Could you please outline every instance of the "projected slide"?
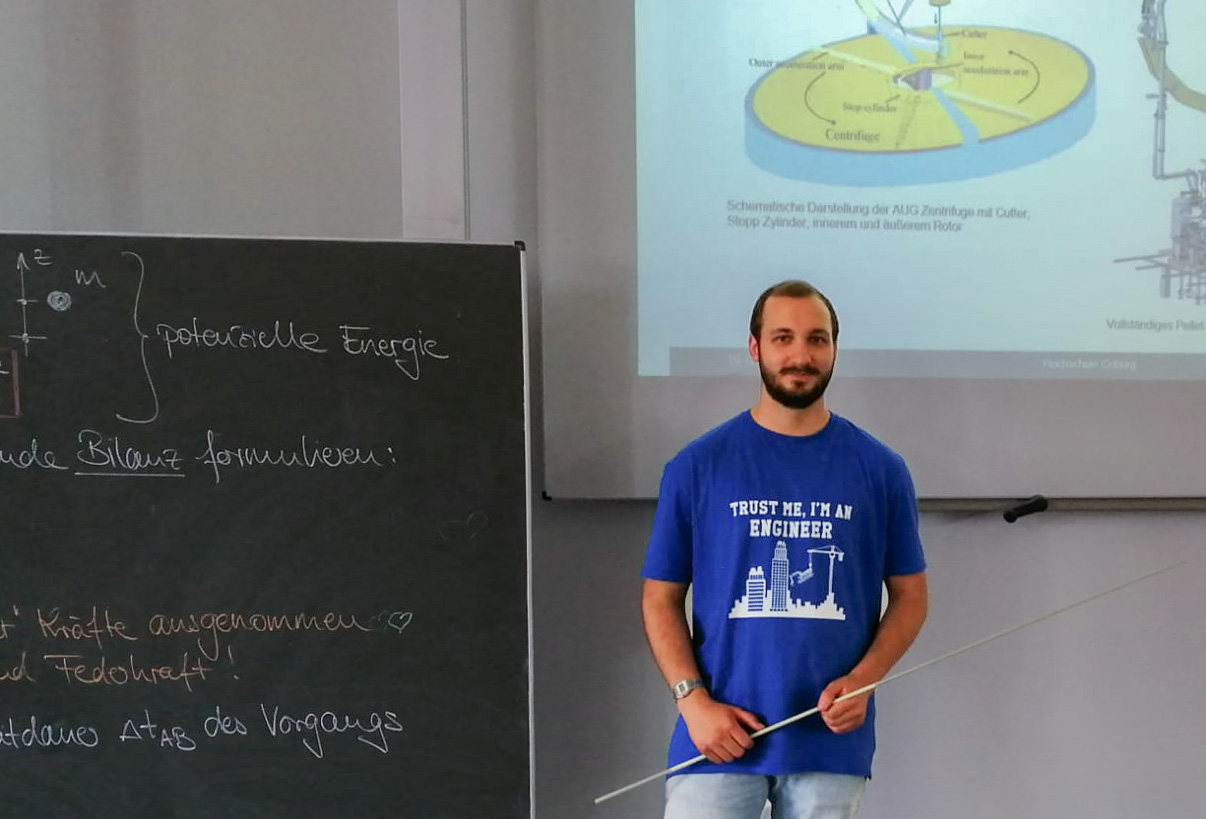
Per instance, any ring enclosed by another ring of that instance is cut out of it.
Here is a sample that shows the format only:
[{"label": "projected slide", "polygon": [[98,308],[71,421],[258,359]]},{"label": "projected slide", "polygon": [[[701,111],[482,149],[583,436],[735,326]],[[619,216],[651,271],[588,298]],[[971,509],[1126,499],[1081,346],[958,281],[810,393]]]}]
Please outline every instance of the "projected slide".
[{"label": "projected slide", "polygon": [[[1050,156],[1072,145],[1088,131],[1094,119],[1094,77],[1089,60],[1074,47],[1044,35],[1008,29],[966,26],[948,32],[940,28],[922,29],[913,41],[934,48],[918,60],[904,35],[886,23],[881,32],[819,47],[773,68],[750,92],[747,143],[750,158],[764,169],[787,177],[851,185],[909,184],[986,175]],[[952,59],[952,45],[959,50],[957,59]]]},{"label": "projected slide", "polygon": [[867,376],[1166,378],[1206,378],[1206,48],[1206,7],[1192,0],[1134,0],[1105,13],[1097,0],[991,2],[986,0],[750,0],[746,2],[637,0],[638,285],[641,375],[747,373],[743,328],[751,300],[767,284],[790,276],[812,279],[833,298],[843,319],[841,354],[844,373]]}]

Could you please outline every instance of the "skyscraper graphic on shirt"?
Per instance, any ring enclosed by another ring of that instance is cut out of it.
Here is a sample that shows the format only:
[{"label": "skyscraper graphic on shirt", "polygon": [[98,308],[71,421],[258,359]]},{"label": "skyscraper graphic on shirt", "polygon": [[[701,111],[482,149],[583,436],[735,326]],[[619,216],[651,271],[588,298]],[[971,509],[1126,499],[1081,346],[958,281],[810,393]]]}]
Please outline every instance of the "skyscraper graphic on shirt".
[{"label": "skyscraper graphic on shirt", "polygon": [[[844,553],[831,543],[826,548],[811,548],[807,550],[808,567],[792,573],[786,541],[778,540],[775,547],[771,566],[769,588],[763,566],[754,566],[748,571],[745,595],[736,601],[729,614],[729,619],[775,617],[845,620],[844,608],[837,605],[833,589],[833,581],[836,564],[844,560]],[[791,594],[792,585],[809,582],[814,577],[813,556],[828,556],[828,592],[823,601],[817,604],[793,598]]]}]

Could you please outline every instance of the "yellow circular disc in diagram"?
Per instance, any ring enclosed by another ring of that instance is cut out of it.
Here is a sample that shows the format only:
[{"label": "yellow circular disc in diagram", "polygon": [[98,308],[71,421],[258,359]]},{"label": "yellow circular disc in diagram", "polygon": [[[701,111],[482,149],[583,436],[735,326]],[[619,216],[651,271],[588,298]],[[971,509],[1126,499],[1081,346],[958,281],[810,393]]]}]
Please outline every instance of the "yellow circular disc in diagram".
[{"label": "yellow circular disc in diagram", "polygon": [[929,37],[942,44],[930,51],[903,47],[898,40],[872,33],[818,47],[776,65],[755,84],[747,98],[747,151],[757,165],[782,176],[838,184],[863,185],[919,184],[988,175],[1046,158],[1076,143],[1091,127],[1095,116],[1094,69],[1088,58],[1075,47],[1045,34],[999,27],[965,26],[941,31],[921,28],[910,33],[921,41]]}]

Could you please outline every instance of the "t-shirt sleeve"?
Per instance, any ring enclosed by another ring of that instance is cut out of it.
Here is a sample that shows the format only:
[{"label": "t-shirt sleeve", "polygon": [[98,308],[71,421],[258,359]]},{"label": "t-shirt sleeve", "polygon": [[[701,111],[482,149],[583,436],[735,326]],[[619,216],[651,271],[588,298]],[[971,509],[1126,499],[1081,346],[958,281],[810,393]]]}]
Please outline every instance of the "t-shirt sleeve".
[{"label": "t-shirt sleeve", "polygon": [[925,570],[926,564],[919,533],[918,516],[914,485],[906,463],[898,455],[893,458],[889,472],[887,530],[885,565],[885,576],[914,574]]},{"label": "t-shirt sleeve", "polygon": [[684,459],[680,457],[669,462],[663,472],[652,530],[641,575],[648,579],[680,583],[690,582],[692,577],[692,540],[690,474]]}]

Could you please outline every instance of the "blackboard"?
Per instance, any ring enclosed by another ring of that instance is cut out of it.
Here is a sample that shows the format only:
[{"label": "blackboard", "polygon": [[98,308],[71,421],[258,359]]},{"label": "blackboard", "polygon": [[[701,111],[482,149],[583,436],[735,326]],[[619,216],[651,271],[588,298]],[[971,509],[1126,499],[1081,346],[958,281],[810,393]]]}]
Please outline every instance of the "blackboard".
[{"label": "blackboard", "polygon": [[0,815],[7,817],[530,817],[529,510],[522,252],[517,246],[139,236],[2,234],[0,242],[0,482],[4,514],[0,609]]}]

